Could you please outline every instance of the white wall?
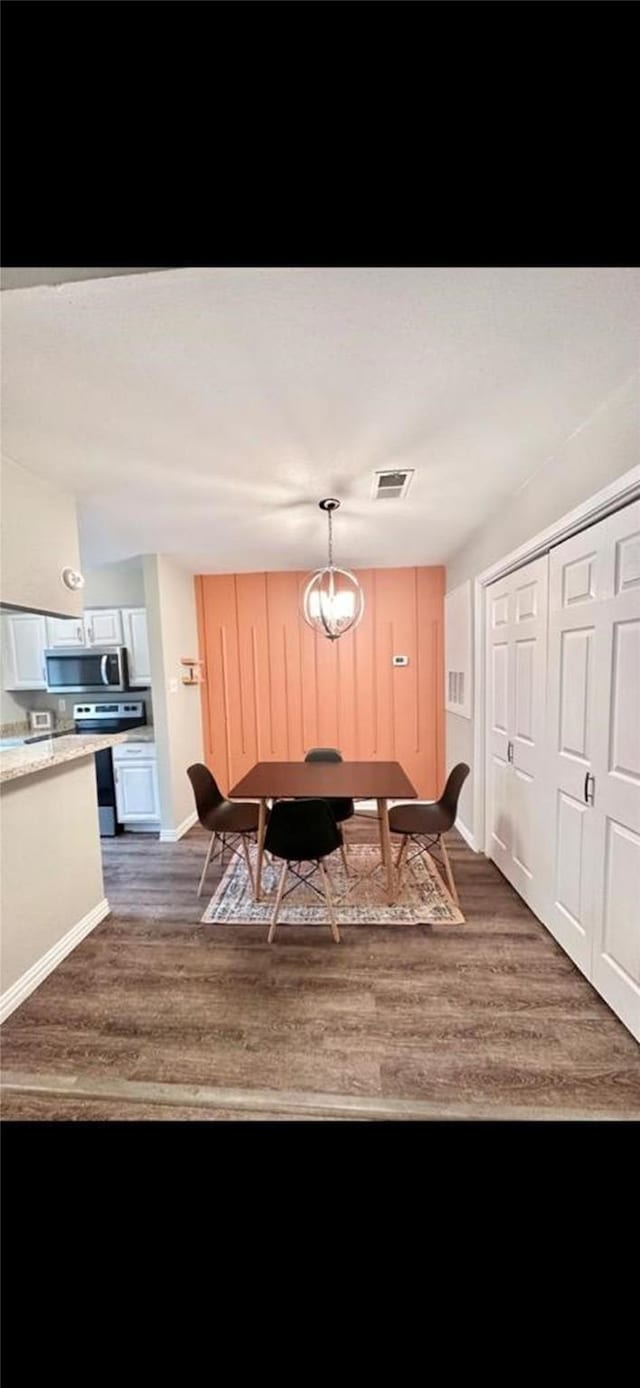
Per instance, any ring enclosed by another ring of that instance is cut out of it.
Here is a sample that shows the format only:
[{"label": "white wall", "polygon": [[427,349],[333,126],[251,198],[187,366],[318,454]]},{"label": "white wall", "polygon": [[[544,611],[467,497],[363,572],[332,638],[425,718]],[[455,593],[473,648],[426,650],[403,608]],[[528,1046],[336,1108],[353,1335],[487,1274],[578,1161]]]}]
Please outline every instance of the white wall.
[{"label": "white wall", "polygon": [[192,814],[194,807],[193,793],[185,770],[191,763],[203,761],[200,692],[198,686],[187,687],[181,683],[185,669],[180,663],[182,657],[198,658],[198,637],[194,577],[166,555],[151,555],[144,558],[145,605],[147,609],[161,817],[161,834],[174,835]]},{"label": "white wall", "polygon": [[145,605],[144,577],[142,558],[103,565],[99,568],[83,570],[85,581],[82,598],[84,608],[105,607],[137,607]]},{"label": "white wall", "polygon": [[78,533],[75,498],[65,493],[6,458],[2,458],[0,475],[1,499],[0,539],[1,553],[0,603],[26,610],[64,616],[78,616],[82,610],[81,590],[74,593],[63,585],[61,574],[64,567],[80,569]]},{"label": "white wall", "polygon": [[[506,502],[492,523],[483,527],[447,562],[446,589],[450,591],[469,578],[473,578],[637,464],[639,459],[640,431],[640,375],[639,371],[611,395],[576,429],[552,458],[547,459],[520,490]],[[469,832],[473,835],[473,755],[474,721],[446,713],[446,750],[447,770],[460,761],[468,763],[472,770],[463,790],[459,808],[460,818]]]},{"label": "white wall", "polygon": [[90,756],[2,784],[1,884],[2,992],[6,992],[92,910],[97,909],[104,900],[94,759]]}]

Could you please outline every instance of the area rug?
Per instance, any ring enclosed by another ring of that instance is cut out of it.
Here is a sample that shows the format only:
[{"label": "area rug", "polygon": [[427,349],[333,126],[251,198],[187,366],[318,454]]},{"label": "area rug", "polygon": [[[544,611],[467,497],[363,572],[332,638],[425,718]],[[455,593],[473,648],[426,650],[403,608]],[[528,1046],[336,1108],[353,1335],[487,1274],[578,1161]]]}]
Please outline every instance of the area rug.
[{"label": "area rug", "polygon": [[[410,869],[404,871],[402,887],[394,904],[389,906],[385,896],[386,874],[380,865],[380,850],[374,845],[353,845],[348,850],[349,876],[345,871],[339,854],[333,855],[327,863],[337,925],[463,924],[465,919],[442,881],[433,861],[425,853],[417,858]],[[234,855],[201,919],[202,923],[261,924],[268,926],[273,909],[282,864],[263,864],[263,896],[261,902],[255,902],[244,861]],[[301,884],[282,900],[278,924],[328,925],[327,906],[309,886]],[[255,870],[256,849],[252,846],[250,850],[252,866]],[[295,879],[289,874],[285,887],[292,885]],[[321,887],[320,875],[316,874],[313,880]]]}]

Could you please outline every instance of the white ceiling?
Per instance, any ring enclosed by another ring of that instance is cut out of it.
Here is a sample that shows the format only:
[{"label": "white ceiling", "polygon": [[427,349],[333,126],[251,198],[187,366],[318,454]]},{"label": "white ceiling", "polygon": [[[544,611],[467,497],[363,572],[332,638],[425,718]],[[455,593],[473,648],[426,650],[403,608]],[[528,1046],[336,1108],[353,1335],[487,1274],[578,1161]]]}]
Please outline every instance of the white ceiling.
[{"label": "white ceiling", "polygon": [[[346,566],[442,563],[455,552],[637,367],[640,271],[629,269],[189,269],[135,273],[3,293],[3,447],[10,458],[78,495],[83,565],[89,566],[156,551],[172,554],[196,572],[314,567],[324,561],[326,524],[315,503],[328,494],[343,499],[336,523],[336,561]],[[373,469],[401,467],[418,470],[406,501],[374,503],[370,498]]]}]

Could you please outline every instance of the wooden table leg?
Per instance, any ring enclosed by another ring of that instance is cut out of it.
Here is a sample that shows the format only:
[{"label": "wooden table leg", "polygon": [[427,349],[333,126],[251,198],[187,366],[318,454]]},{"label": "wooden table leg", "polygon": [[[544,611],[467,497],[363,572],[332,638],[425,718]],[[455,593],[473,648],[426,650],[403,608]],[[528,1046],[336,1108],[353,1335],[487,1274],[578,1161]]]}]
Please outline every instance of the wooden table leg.
[{"label": "wooden table leg", "polygon": [[264,842],[266,830],[266,800],[262,798],[259,802],[259,814],[257,836],[257,855],[255,889],[255,900],[258,901],[262,899],[262,870],[264,850]]},{"label": "wooden table leg", "polygon": [[386,799],[377,799],[379,816],[382,857],[387,869],[387,895],[389,904],[393,904],[395,897],[395,886],[392,851],[389,823],[388,808],[388,803]]}]

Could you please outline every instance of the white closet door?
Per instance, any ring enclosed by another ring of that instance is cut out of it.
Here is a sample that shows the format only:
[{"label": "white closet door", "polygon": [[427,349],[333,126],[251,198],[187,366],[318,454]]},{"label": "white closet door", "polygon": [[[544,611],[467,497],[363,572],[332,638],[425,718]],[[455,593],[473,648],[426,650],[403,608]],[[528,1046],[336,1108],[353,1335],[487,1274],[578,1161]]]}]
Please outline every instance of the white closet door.
[{"label": "white closet door", "polygon": [[602,601],[606,589],[608,521],[603,521],[563,543],[551,552],[549,578],[548,704],[546,785],[548,822],[549,890],[544,917],[547,927],[575,962],[588,976],[591,969],[594,922],[593,918],[594,876],[598,845],[597,825],[590,804],[590,776],[594,774],[596,724],[603,711],[597,708],[596,673],[602,645]]},{"label": "white closet door", "polygon": [[548,558],[543,555],[488,589],[489,612],[488,683],[489,728],[489,829],[491,857],[537,914],[541,914],[545,898],[544,799],[542,787],[545,716]]},{"label": "white closet door", "polygon": [[599,839],[594,886],[594,931],[591,981],[640,1041],[640,501],[611,516],[607,522],[606,569],[602,608],[602,638],[595,671],[595,696],[593,813]]},{"label": "white closet door", "polygon": [[513,583],[511,576],[487,588],[487,626],[488,636],[487,659],[487,803],[488,853],[506,876],[510,878],[512,834],[509,795],[510,749],[509,709],[510,663],[512,655],[510,648],[510,633]]}]

